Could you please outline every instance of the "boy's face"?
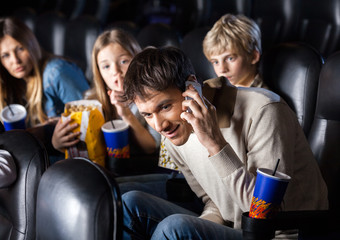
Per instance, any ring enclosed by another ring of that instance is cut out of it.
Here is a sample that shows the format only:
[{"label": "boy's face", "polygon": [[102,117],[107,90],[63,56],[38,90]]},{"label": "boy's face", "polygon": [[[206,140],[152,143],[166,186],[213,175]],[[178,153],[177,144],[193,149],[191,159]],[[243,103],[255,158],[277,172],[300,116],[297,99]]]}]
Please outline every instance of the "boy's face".
[{"label": "boy's face", "polygon": [[184,99],[180,90],[176,88],[170,88],[165,91],[160,92],[158,91],[152,91],[148,90],[147,93],[148,97],[146,99],[142,99],[138,97],[135,99],[135,103],[139,111],[146,120],[148,124],[158,132],[167,138],[175,145],[179,146],[184,144],[188,139],[192,131],[192,126],[180,118],[180,114],[183,112],[182,103]]},{"label": "boy's face", "polygon": [[250,61],[243,56],[228,50],[218,55],[212,55],[209,60],[212,64],[214,68],[215,72],[219,77],[222,76],[227,77],[231,84],[236,86],[240,86],[249,87],[251,83],[252,83],[257,72],[256,69],[256,64],[259,59],[259,53],[257,59],[257,53],[253,54],[256,56]]}]

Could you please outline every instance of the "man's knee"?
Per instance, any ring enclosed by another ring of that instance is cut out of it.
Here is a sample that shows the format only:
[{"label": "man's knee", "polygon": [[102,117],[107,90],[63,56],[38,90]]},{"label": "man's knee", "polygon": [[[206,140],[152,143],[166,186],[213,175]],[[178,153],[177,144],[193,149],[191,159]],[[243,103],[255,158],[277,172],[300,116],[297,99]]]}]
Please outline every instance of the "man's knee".
[{"label": "man's knee", "polygon": [[193,218],[197,218],[198,217],[182,214],[174,214],[167,217],[160,222],[157,227],[153,236],[165,236],[170,239],[174,239],[172,238],[180,236],[184,237],[187,236]]},{"label": "man's knee", "polygon": [[132,191],[127,192],[122,195],[122,201],[124,205],[133,206],[137,204],[135,203],[140,203],[142,201],[146,198],[145,193],[140,191],[134,190]]}]

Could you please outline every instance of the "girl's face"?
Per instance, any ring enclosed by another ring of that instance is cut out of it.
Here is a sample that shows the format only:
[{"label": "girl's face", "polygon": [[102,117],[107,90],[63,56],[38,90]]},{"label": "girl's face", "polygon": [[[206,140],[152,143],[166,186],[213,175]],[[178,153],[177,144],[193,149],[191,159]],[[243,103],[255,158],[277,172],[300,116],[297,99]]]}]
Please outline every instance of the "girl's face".
[{"label": "girl's face", "polygon": [[24,46],[9,35],[5,35],[0,42],[0,49],[1,63],[8,72],[14,77],[19,79],[23,79],[27,80],[28,77],[32,71],[33,67],[29,52]]},{"label": "girl's face", "polygon": [[117,43],[111,43],[105,47],[101,50],[99,52],[97,56],[97,61],[100,73],[105,82],[109,89],[116,91],[123,91],[123,83],[126,72],[131,61],[133,56],[120,45]]}]

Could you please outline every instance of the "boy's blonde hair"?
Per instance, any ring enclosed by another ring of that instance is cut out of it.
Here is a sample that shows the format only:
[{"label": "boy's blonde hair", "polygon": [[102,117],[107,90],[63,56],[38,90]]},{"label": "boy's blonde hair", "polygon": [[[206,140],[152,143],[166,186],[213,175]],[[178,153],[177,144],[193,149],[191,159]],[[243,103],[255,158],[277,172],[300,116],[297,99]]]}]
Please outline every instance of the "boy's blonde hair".
[{"label": "boy's blonde hair", "polygon": [[258,51],[261,55],[262,50],[261,45],[261,32],[257,24],[251,19],[243,15],[238,15],[226,14],[219,19],[205,37],[203,43],[203,51],[205,55],[209,60],[212,55],[218,55],[226,51],[230,51],[243,56],[247,58],[245,59],[251,60],[254,55],[254,50]]}]

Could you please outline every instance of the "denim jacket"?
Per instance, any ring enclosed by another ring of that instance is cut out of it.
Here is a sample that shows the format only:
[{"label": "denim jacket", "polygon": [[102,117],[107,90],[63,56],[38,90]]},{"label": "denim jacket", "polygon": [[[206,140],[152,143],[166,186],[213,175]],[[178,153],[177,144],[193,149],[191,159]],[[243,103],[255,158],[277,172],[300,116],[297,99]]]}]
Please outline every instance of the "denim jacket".
[{"label": "denim jacket", "polygon": [[43,75],[44,106],[44,110],[48,117],[52,117],[59,116],[64,110],[64,104],[70,101],[79,100],[83,98],[83,93],[89,88],[89,84],[82,71],[76,64],[67,61],[59,58],[54,58],[48,62],[44,70]]}]

